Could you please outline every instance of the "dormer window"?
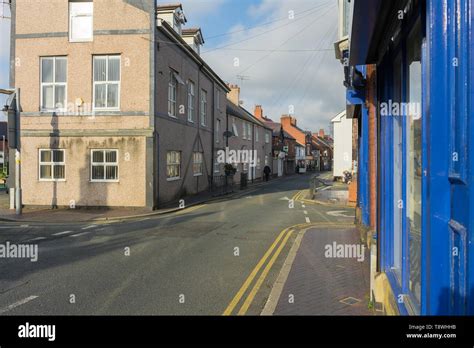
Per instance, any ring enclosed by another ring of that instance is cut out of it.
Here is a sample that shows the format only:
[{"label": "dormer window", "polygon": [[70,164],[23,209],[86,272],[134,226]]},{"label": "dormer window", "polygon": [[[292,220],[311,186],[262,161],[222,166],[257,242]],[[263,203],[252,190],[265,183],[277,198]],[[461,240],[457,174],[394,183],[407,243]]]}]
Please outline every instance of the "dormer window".
[{"label": "dormer window", "polygon": [[74,1],[70,0],[69,3],[69,42],[87,42],[93,40],[93,1]]}]

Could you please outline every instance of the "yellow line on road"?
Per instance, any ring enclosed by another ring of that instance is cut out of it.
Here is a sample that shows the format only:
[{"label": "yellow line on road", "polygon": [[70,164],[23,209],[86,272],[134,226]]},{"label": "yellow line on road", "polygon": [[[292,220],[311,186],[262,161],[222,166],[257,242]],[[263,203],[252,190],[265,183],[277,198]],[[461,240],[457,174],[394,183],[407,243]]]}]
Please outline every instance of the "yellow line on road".
[{"label": "yellow line on road", "polygon": [[244,294],[259,271],[276,246],[283,236],[290,228],[286,228],[280,233],[273,243],[260,260],[237,293],[224,311],[223,315],[231,315],[235,307],[239,302]]},{"label": "yellow line on road", "polygon": [[271,268],[281,252],[283,248],[286,244],[289,238],[292,234],[294,230],[290,230],[286,235],[283,241],[278,248],[268,263],[257,281],[246,299],[238,313],[238,315],[245,315],[247,311],[265,279]]}]

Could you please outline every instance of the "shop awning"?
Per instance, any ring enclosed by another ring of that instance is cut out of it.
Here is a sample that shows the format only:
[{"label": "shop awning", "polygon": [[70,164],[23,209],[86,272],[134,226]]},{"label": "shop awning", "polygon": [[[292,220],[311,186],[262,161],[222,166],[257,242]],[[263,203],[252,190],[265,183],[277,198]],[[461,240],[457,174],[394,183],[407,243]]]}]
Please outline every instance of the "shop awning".
[{"label": "shop awning", "polygon": [[350,59],[349,61],[352,66],[365,64],[372,62],[367,61],[377,23],[380,19],[380,13],[383,1],[386,7],[388,1],[376,0],[354,0],[353,17],[350,45]]}]

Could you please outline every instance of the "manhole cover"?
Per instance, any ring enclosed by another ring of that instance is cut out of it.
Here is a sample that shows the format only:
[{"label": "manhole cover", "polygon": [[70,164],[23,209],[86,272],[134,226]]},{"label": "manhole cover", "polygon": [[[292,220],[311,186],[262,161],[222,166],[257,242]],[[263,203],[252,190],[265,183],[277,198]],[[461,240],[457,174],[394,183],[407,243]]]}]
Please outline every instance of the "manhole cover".
[{"label": "manhole cover", "polygon": [[348,297],[346,298],[345,298],[339,301],[340,302],[344,304],[351,305],[353,305],[362,301],[353,297]]}]

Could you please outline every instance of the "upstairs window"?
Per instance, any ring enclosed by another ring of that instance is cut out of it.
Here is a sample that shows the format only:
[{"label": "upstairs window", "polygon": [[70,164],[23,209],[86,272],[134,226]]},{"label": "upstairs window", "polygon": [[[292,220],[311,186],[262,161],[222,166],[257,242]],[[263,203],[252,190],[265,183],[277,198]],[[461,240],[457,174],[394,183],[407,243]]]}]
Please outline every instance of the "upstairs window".
[{"label": "upstairs window", "polygon": [[192,81],[188,81],[188,121],[190,122],[194,122],[194,112],[195,94],[195,85]]},{"label": "upstairs window", "polygon": [[169,76],[168,91],[168,115],[171,117],[177,117],[176,114],[176,110],[177,88],[177,81],[175,77],[175,72],[171,71]]},{"label": "upstairs window", "polygon": [[118,110],[120,103],[120,56],[116,55],[111,56],[96,56],[93,58],[94,94],[94,109],[105,109]]},{"label": "upstairs window", "polygon": [[93,40],[93,1],[69,1],[69,42],[85,42]]},{"label": "upstairs window", "polygon": [[64,110],[66,106],[67,72],[67,61],[66,57],[43,57],[41,60],[41,110],[45,111],[52,110]]},{"label": "upstairs window", "polygon": [[201,90],[201,125],[203,126],[207,126],[207,93],[205,90]]}]

